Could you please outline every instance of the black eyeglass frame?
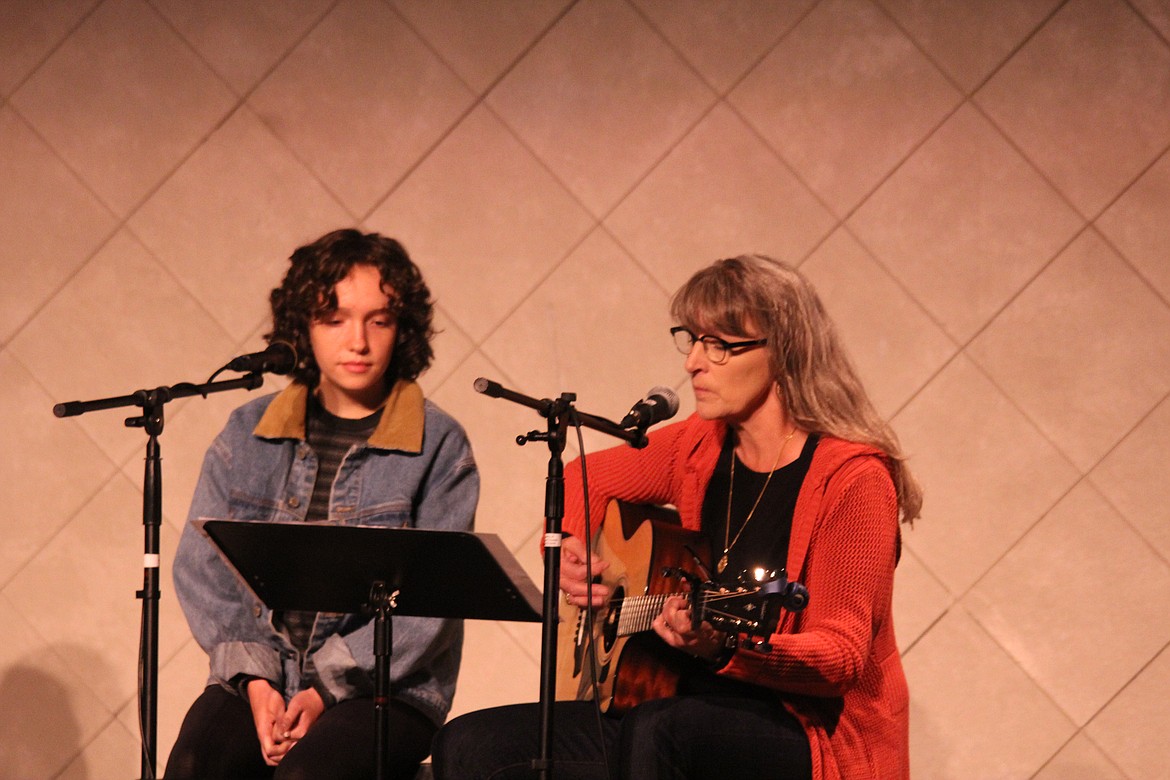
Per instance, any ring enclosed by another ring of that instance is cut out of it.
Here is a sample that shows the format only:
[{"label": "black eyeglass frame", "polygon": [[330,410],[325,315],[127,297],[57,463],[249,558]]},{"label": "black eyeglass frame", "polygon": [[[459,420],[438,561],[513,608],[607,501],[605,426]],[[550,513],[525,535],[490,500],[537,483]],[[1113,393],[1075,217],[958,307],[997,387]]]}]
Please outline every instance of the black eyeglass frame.
[{"label": "black eyeglass frame", "polygon": [[[670,328],[671,336],[680,352],[688,356],[695,342],[703,344],[704,353],[713,363],[720,365],[726,362],[728,358],[734,354],[731,350],[736,349],[763,346],[767,344],[768,338],[763,338],[734,342],[729,342],[719,337],[712,335],[696,335],[684,326],[675,326]],[[678,341],[676,335],[680,333],[685,333],[690,337],[691,345],[684,350],[682,345]],[[717,346],[722,349],[723,355],[722,359],[717,360],[712,357],[709,350],[710,346]]]}]

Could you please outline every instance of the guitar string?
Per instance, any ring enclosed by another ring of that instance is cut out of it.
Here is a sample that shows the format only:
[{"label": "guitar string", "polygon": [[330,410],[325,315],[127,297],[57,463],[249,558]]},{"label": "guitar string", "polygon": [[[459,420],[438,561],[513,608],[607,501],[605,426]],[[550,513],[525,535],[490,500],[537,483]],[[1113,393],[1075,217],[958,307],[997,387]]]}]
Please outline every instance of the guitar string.
[{"label": "guitar string", "polygon": [[[676,595],[691,597],[689,591],[665,594],[651,594],[627,597],[620,600],[622,607],[618,620],[617,630],[619,635],[626,635],[647,630],[666,599]],[[749,618],[745,618],[732,612],[716,609],[710,605],[719,602],[745,598],[759,593],[758,589],[754,591],[712,592],[704,593],[703,608],[705,614],[726,620],[743,620],[747,622],[756,622]],[[610,600],[610,606],[620,601]]]}]

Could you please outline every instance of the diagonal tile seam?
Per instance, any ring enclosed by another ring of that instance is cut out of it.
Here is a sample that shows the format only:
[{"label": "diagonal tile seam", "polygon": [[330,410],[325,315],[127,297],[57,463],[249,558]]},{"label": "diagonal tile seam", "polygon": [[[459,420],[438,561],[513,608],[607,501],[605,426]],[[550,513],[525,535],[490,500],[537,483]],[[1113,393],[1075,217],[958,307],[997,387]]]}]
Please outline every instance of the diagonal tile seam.
[{"label": "diagonal tile seam", "polygon": [[[544,27],[535,34],[530,42],[520,50],[516,56],[503,68],[501,72],[478,93],[481,99],[490,94],[537,45],[542,41],[581,0],[570,0]],[[397,7],[392,0],[389,4],[393,12],[401,19],[402,23],[418,37],[438,60],[444,64],[474,95],[478,91],[460,75],[455,67],[427,37],[422,30],[416,27]]]},{"label": "diagonal tile seam", "polygon": [[45,53],[12,88],[10,94],[0,101],[0,105],[10,105],[10,97],[16,94],[25,83],[50,59],[58,52],[61,48],[88,20],[91,16],[95,14],[104,0],[94,0],[90,8],[84,13],[77,20],[60,38],[56,43],[49,47]]},{"label": "diagonal tile seam", "polygon": [[110,462],[114,467],[113,472],[106,478],[100,481],[95,489],[85,496],[75,511],[62,521],[58,528],[42,542],[38,550],[18,567],[14,569],[12,575],[0,583],[0,594],[4,591],[37,557],[47,547],[60,537],[94,499],[116,479],[121,478],[130,483],[132,490],[140,496],[142,492],[111,460]]},{"label": "diagonal tile seam", "polygon": [[[292,52],[296,50],[336,8],[343,0],[334,0],[321,10],[316,19],[307,25],[301,35],[292,40],[282,53],[274,59],[271,65],[257,77],[251,87],[238,94],[241,103],[245,102],[280,66]],[[154,0],[143,0],[158,16],[164,25],[168,27],[196,58],[203,63],[230,92],[236,93],[236,89],[222,77],[217,68],[203,56],[202,52],[192,43],[187,38],[179,28],[174,25],[167,14],[155,7]],[[229,114],[234,114],[234,108]]]},{"label": "diagonal tile seam", "polygon": [[1038,767],[1036,773],[1031,777],[1039,777],[1044,770],[1053,765],[1063,752],[1067,748],[1079,737],[1086,739],[1092,746],[1098,750],[1104,759],[1123,779],[1128,780],[1128,776],[1117,764],[1105,749],[1094,741],[1088,732],[1088,724],[1071,733],[1068,737],[1052,754],[1045,762]]},{"label": "diagonal tile seam", "polygon": [[985,76],[967,92],[949,76],[947,71],[919,42],[915,35],[905,28],[899,21],[886,7],[886,0],[873,0],[879,9],[889,20],[941,74],[949,82],[968,100],[979,91],[1039,33],[1070,0],[1062,0],[1053,7],[1046,16],[1037,22],[1035,26],[1022,37]]},{"label": "diagonal tile seam", "polygon": [[[544,162],[517,134],[514,128],[503,120],[490,106],[488,98],[492,92],[532,50],[554,29],[579,0],[572,0],[536,35],[487,87],[480,92],[467,82],[426,36],[418,29],[390,2],[391,10],[411,32],[415,34],[423,44],[455,77],[474,97],[470,103],[452,122],[402,173],[387,189],[363,214],[357,215],[356,222],[365,223],[451,136],[471,114],[482,106],[490,112],[542,167],[548,170]],[[577,201],[576,195],[553,173],[553,178]],[[588,209],[580,204],[587,213]]]},{"label": "diagonal tile seam", "polygon": [[[208,318],[213,323],[220,328],[223,334],[236,350],[242,348],[252,337],[252,333],[242,339],[233,338],[231,334],[215,314],[207,308],[204,302],[184,281],[168,263],[162,261],[150,246],[135,230],[130,221],[134,214],[127,216],[127,221],[123,228],[126,233],[137,243],[156,266],[173,281]],[[266,320],[261,320],[262,327]],[[232,356],[225,356],[226,360]]]},{"label": "diagonal tile seam", "polygon": [[[75,511],[62,521],[55,531],[42,542],[39,549],[17,567],[7,579],[0,583],[0,594],[30,565],[42,551],[60,537],[86,507],[116,479],[121,478],[127,481],[135,494],[141,496],[143,492],[139,484],[124,471],[130,460],[138,458],[141,453],[135,452],[127,456],[126,460],[120,464],[103,455],[113,470],[106,478],[99,481],[90,493],[82,497]],[[16,355],[9,355],[12,359],[22,366],[36,385],[48,395],[49,393],[36,376]],[[78,425],[79,431],[96,444],[96,442],[85,427]],[[184,410],[180,409],[174,414],[179,415]],[[166,517],[162,517],[164,523],[169,522]],[[172,530],[176,530],[172,522]]]},{"label": "diagonal tile seam", "polygon": [[[127,214],[127,223],[141,209],[210,138],[241,110],[245,109],[254,116],[270,135],[274,141],[280,145],[336,203],[340,209],[354,218],[339,196],[299,154],[283,140],[265,120],[261,114],[253,109],[249,101],[253,94],[316,29],[336,8],[343,0],[333,0],[303,32],[299,37],[295,38],[267,69],[260,74],[250,88],[238,94],[235,89],[169,19],[166,15],[151,6],[164,24],[174,32],[187,48],[225,87],[231,93],[237,95],[238,100],[178,162]],[[152,0],[144,0],[148,5]]]},{"label": "diagonal tile seam", "polygon": [[[211,320],[222,325],[192,292],[148,247],[129,225],[140,210],[207,142],[221,128],[241,109],[252,110],[247,104],[248,97],[316,27],[341,0],[335,0],[301,36],[295,40],[264,74],[260,76],[250,90],[239,96],[238,101],[193,144],[142,198],[121,217],[59,152],[28,118],[9,100],[4,101],[19,119],[70,173],[74,178],[114,219],[115,224],[74,272],[73,277],[93,260],[123,228],[147,251],[150,256],[208,315]],[[235,90],[185,37],[175,28],[167,17],[145,0],[155,14],[228,91],[235,94]],[[42,301],[41,305],[32,311],[23,325],[15,330],[4,345],[11,342],[72,280],[66,279]],[[276,135],[272,134],[275,141],[280,144],[337,203],[342,210],[348,212],[335,193]],[[64,43],[101,4],[97,3],[85,16],[52,50],[58,50]],[[52,55],[47,55],[26,78],[30,77]],[[271,133],[271,129],[265,124],[265,128]]]},{"label": "diagonal tile seam", "polygon": [[[526,303],[533,292],[546,282],[573,254],[594,232],[602,227],[601,223],[595,222],[590,228],[584,231],[582,235],[570,243],[560,258],[541,274],[532,276],[527,289],[512,307],[502,313],[496,323],[478,341],[461,329],[468,337],[469,342],[473,345],[473,350],[453,367],[453,370],[464,364],[471,354],[477,352],[486,357],[487,353],[482,351],[482,347]],[[579,204],[581,203],[569,190],[565,190]],[[534,156],[543,167],[543,161]],[[625,255],[627,251],[622,246],[622,250]],[[457,322],[450,315],[451,322]],[[512,132],[511,128],[507,127],[508,131]],[[525,147],[531,154],[531,149]],[[558,184],[564,185],[557,179]]]},{"label": "diagonal tile seam", "polygon": [[1056,247],[1049,256],[1026,280],[1022,282],[1017,290],[1003,301],[1000,306],[988,315],[982,325],[973,331],[971,335],[961,342],[946,332],[936,318],[927,310],[910,289],[906,288],[897,277],[885,264],[878,255],[869,248],[861,237],[849,232],[875,262],[879,264],[898,285],[956,345],[965,353],[974,343],[1017,299],[1037,281],[1053,263],[1086,232],[1095,229],[1091,223],[1084,223],[1081,227],[1072,233],[1066,241]]},{"label": "diagonal tile seam", "polygon": [[[942,591],[946,593],[949,599],[947,607],[943,609],[901,650],[900,656],[905,657],[910,650],[926,637],[930,632],[947,614],[953,608],[958,604],[959,600],[936,575],[925,562],[903,539],[901,557],[895,566],[895,570],[902,565],[902,561],[907,555],[912,556],[923,569],[927,575],[938,587]],[[913,522],[905,527],[913,528]],[[921,522],[920,518],[914,522]]]},{"label": "diagonal tile seam", "polygon": [[[957,353],[932,375],[911,398],[916,398],[942,371],[962,354],[966,356],[970,363],[1033,428],[1073,470],[1081,474],[1064,491],[1055,497],[1046,509],[1037,516],[1036,520],[1021,532],[1013,544],[987,566],[983,574],[961,593],[953,594],[957,601],[965,598],[1010,551],[1017,544],[1035,528],[1070,493],[1078,486],[1085,483],[1100,496],[1154,553],[1159,560],[1170,562],[1111,500],[1099,490],[1091,477],[1094,469],[1122,444],[1131,432],[1140,426],[1142,422],[1154,414],[1159,406],[1170,398],[1169,392],[1152,405],[1126,434],[1100,456],[1090,467],[1082,471],[1069,459],[1060,446],[1047,437],[1043,430],[1024,408],[997,383],[995,379],[973,355],[968,354],[965,345],[961,353]],[[922,565],[934,578],[939,579],[924,560]],[[909,405],[909,401],[901,409]],[[897,412],[891,419],[895,419]]]},{"label": "diagonal tile seam", "polygon": [[58,286],[46,294],[38,306],[31,310],[24,323],[15,329],[0,348],[7,347],[40,313],[72,280],[86,266],[105,248],[125,223],[110,205],[106,203],[90,185],[58,152],[32,123],[11,102],[6,102],[7,107],[18,119],[68,172],[85,192],[92,197],[97,205],[106,211],[113,220],[113,224],[107,233],[97,241],[94,248]]},{"label": "diagonal tile seam", "polygon": [[[974,614],[957,600],[954,606],[963,610],[967,617],[1011,662],[1023,676],[1032,682],[1035,688],[1054,708],[1066,718],[1072,727],[1072,731],[1061,747],[1057,750],[1036,769],[1038,773],[1060,755],[1061,750],[1079,735],[1083,735],[1116,767],[1116,763],[1105,749],[1094,741],[1088,731],[1090,724],[1107,709],[1110,703],[1125,691],[1132,682],[1170,646],[1170,642],[1159,651],[1152,654],[1151,658],[1107,700],[1097,710],[1083,725],[1078,726],[1074,718],[1052,696],[1047,689],[1032,677],[1010,650],[999,642],[978,619]],[[1126,774],[1117,767],[1123,776]]]},{"label": "diagonal tile seam", "polygon": [[[844,222],[821,196],[810,185],[801,175],[767,140],[756,126],[732,103],[724,97],[721,102],[763,146],[821,208],[834,220],[834,224],[826,230],[824,234],[812,243],[805,255],[795,264],[799,266],[819,250],[822,246]],[[864,203],[869,194],[860,202]]]},{"label": "diagonal tile seam", "polygon": [[[1165,653],[1170,652],[1170,642],[1167,642],[1162,648],[1152,654],[1150,658],[1136,670],[1132,676],[1122,684],[1118,688],[1086,722],[1078,731],[1105,755],[1112,763],[1116,764],[1108,750],[1093,739],[1089,731],[1094,722],[1121,696],[1125,693],[1130,686]],[[1129,776],[1124,771],[1122,775]]]},{"label": "diagonal tile seam", "polygon": [[[50,653],[61,665],[73,680],[97,700],[110,716],[96,732],[98,734],[108,726],[109,721],[117,718],[117,713],[123,704],[116,709],[111,709],[103,698],[98,689],[91,685],[90,680],[74,673],[68,660],[59,654],[53,641],[43,635],[35,625],[25,617],[22,611],[12,599],[6,593],[7,586],[11,579],[0,585],[0,598],[15,612],[19,615],[36,638],[40,641],[40,645],[43,651]],[[64,525],[47,543],[60,534]],[[18,572],[24,569],[23,565]]]},{"label": "diagonal tile seam", "polygon": [[[1052,252],[1050,257],[996,310],[988,316],[983,326],[974,331],[960,346],[965,350],[1029,287],[1042,275],[1053,262],[1088,230],[1092,229],[1159,300],[1170,306],[1170,302],[1132,262],[1128,257],[1109,240],[1107,235],[1096,227],[1096,221],[1115,203],[1119,200],[1152,168],[1170,151],[1170,145],[1155,156],[1101,208],[1095,216],[1087,219],[1044,172],[1040,170],[1015,142],[973,98],[963,102],[978,112],[1062,202],[1084,221],[1082,226]],[[926,314],[933,323],[945,332],[940,322],[926,309],[909,288],[905,286],[863,239],[850,228],[848,220],[857,209],[856,208],[842,220],[841,224],[867,253]],[[913,152],[904,159],[858,204],[858,208],[863,204],[913,156]],[[937,131],[937,127],[922,141],[924,142]]]},{"label": "diagonal tile seam", "polygon": [[[1132,185],[1136,178],[1125,185],[1095,214],[1087,214],[1076,204],[1071,201],[1063,190],[1029,155],[1010,133],[1005,129],[979,100],[979,93],[973,93],[968,102],[990,125],[1033,171],[1069,208],[1073,212],[1087,223],[1093,222],[1101,216],[1109,205],[1116,201]],[[1143,170],[1147,170],[1160,155],[1155,155],[1153,159]]]},{"label": "diagonal tile seam", "polygon": [[[1060,448],[1045,435],[1043,431],[1019,404],[997,384],[995,380],[973,356],[968,355],[965,347],[949,359],[932,375],[922,385],[892,418],[890,422],[896,421],[897,415],[908,407],[913,399],[918,397],[945,369],[962,356],[999,392],[1003,399],[1016,410],[1041,438],[1051,446],[1058,457],[1070,466],[1079,476],[1051,500],[1032,522],[1022,529],[1010,545],[985,567],[984,572],[961,592],[953,592],[943,584],[944,589],[952,596],[955,604],[959,603],[986,578],[991,571],[1029,534],[1080,484],[1085,483],[1096,492],[1101,493],[1089,479],[1091,471],[1082,473]],[[944,582],[925,560],[919,557],[922,567],[940,584]],[[929,632],[928,627],[911,646]],[[939,621],[937,617],[930,627]],[[1152,408],[1146,415],[1154,413]]]},{"label": "diagonal tile seam", "polygon": [[[715,97],[710,105],[698,113],[694,121],[684,128],[677,137],[667,142],[662,153],[652,159],[647,168],[632,183],[625,191],[619,194],[611,205],[600,213],[597,213],[580,199],[576,192],[561,178],[523,137],[521,133],[490,103],[490,91],[484,94],[482,104],[508,131],[516,140],[532,157],[598,225],[602,224],[645,180],[662,162],[723,100],[704,80],[700,79],[702,85]],[[693,68],[688,61],[682,60],[688,68]]]},{"label": "diagonal tile seam", "polygon": [[[2,346],[6,347],[71,283],[74,278],[100,254],[121,231],[125,230],[143,249],[155,264],[178,284],[181,289],[206,313],[211,320],[222,327],[218,320],[167,265],[163,263],[133,229],[130,224],[139,211],[207,141],[210,137],[239,110],[247,107],[239,103],[217,122],[212,129],[178,160],[177,164],[152,187],[139,202],[128,211],[123,219],[58,152],[38,130],[14,106],[10,107],[18,118],[45,146],[56,159],[113,219],[113,226],[97,243],[94,248],[74,270],[71,275],[44,297],[40,304],[32,310],[22,325],[16,329]],[[310,175],[315,176],[311,169],[306,168]],[[277,137],[275,141],[284,145]],[[330,191],[330,197],[337,197]]]},{"label": "diagonal tile seam", "polygon": [[[939,120],[923,134],[921,138],[908,149],[906,154],[891,167],[873,186],[858,197],[856,203],[843,214],[838,214],[836,209],[819,197],[815,190],[784,158],[780,151],[775,149],[749,119],[728,102],[728,106],[775,156],[781,161],[824,208],[842,224],[846,223],[864,203],[868,201],[939,129],[947,121],[970,100],[970,96],[957,87],[938,64],[922,50],[917,41],[902,28],[878,0],[869,0],[879,13],[888,18],[895,27],[949,85],[960,98],[949,111],[944,111]],[[728,90],[724,97],[731,94],[784,40],[793,30],[797,29],[804,20],[824,0],[817,0],[791,29],[773,44]],[[819,244],[810,250],[810,255],[819,248]]]},{"label": "diagonal tile seam", "polygon": [[1141,529],[1132,522],[1128,514],[1121,509],[1103,489],[1099,488],[1093,475],[1099,465],[1106,461],[1110,455],[1122,447],[1132,434],[1142,426],[1144,422],[1155,415],[1160,407],[1170,399],[1170,392],[1168,392],[1160,399],[1144,414],[1135,422],[1131,429],[1108,449],[1101,456],[1085,473],[1084,478],[1093,487],[1108,506],[1114,510],[1127,526],[1143,541],[1153,554],[1157,558],[1170,567],[1170,559],[1146,535]]},{"label": "diagonal tile seam", "polygon": [[1167,33],[1157,26],[1144,10],[1136,5],[1132,2],[1128,3],[1142,22],[1145,25],[1170,48],[1170,38]]},{"label": "diagonal tile seam", "polygon": [[111,726],[116,725],[124,729],[137,743],[140,739],[139,735],[130,732],[115,712],[109,720],[101,724],[95,731],[92,737],[83,744],[78,745],[78,751],[70,756],[58,774],[54,776],[55,780],[66,777],[70,767],[77,758],[84,756],[90,747],[100,739]]},{"label": "diagonal tile seam", "polygon": [[706,77],[686,55],[685,51],[678,47],[645,12],[637,0],[630,0],[629,4],[631,8],[678,58],[705,84],[723,100],[753,71],[814,11],[820,0],[809,4],[808,8],[789,24],[770,44],[766,45],[758,56],[749,62],[744,71],[737,78],[733,79],[727,88],[721,92]]},{"label": "diagonal tile seam", "polygon": [[1163,294],[1139,267],[1135,265],[1123,251],[1113,243],[1108,233],[1097,226],[1097,222],[1119,201],[1152,169],[1161,162],[1163,158],[1170,157],[1170,144],[1154,156],[1147,165],[1140,170],[1112,199],[1105,203],[1101,210],[1091,221],[1092,226],[1103,241],[1138,277],[1154,295],[1166,305],[1170,307],[1170,298]]},{"label": "diagonal tile seam", "polygon": [[[92,193],[96,200],[111,212],[119,222],[119,227],[128,222],[146,202],[150,200],[171,178],[207,141],[217,131],[245,104],[245,99],[241,97],[217,120],[212,122],[206,132],[195,140],[186,152],[178,156],[177,161],[152,187],[148,188],[140,199],[128,208],[124,219],[120,219],[116,209],[91,188],[84,178],[74,169],[39,131],[26,116],[17,111],[22,120],[30,127],[41,141],[75,177]],[[235,91],[214,68],[207,65],[209,73],[230,93],[234,95]],[[198,60],[206,65],[206,61],[202,57],[183,36],[177,35],[178,39]],[[151,5],[145,0],[143,1],[157,17],[159,22],[173,30],[170,22]],[[11,108],[16,111],[14,103]]]},{"label": "diagonal tile seam", "polygon": [[[986,369],[977,357],[968,350],[973,343],[1017,300],[1055,263],[1066,250],[1086,233],[1091,231],[1099,237],[1103,236],[1092,223],[1087,223],[1078,230],[1062,245],[1056,249],[1051,257],[1040,266],[1026,282],[993,313],[986,320],[983,326],[976,330],[966,342],[961,346],[961,350],[1005,399],[1015,408],[1054,449],[1067,459],[1062,447],[1047,437],[1039,423],[1024,408],[1020,406],[1006,389],[1000,386],[996,380]],[[1102,456],[1089,469],[1082,471],[1074,465],[1074,469],[1081,472],[1083,479],[1101,462]],[[1150,407],[1142,417],[1144,419],[1163,400],[1161,399]],[[1138,275],[1138,279],[1148,288],[1152,287],[1144,276]],[[1124,265],[1131,270],[1133,266],[1122,255],[1118,254],[1119,259],[1125,260]],[[1158,300],[1164,301],[1163,296],[1157,295]],[[1108,450],[1113,450],[1120,441]]]},{"label": "diagonal tile seam", "polygon": [[[1093,226],[1086,222],[1064,242],[1055,248],[1051,254],[1019,287],[1014,293],[1004,300],[998,308],[987,316],[982,326],[976,329],[963,341],[957,340],[922,302],[918,297],[866,242],[863,236],[857,233],[847,221],[843,221],[840,225],[878,266],[886,275],[918,308],[927,318],[949,340],[956,345],[956,353],[925,381],[919,389],[891,415],[891,419],[907,407],[934,378],[962,352],[964,353],[999,317],[1026,290],[1087,230]],[[1000,393],[1004,391],[996,385]]]},{"label": "diagonal tile seam", "polygon": [[[939,119],[918,139],[896,163],[867,190],[860,195],[852,206],[842,213],[827,203],[793,167],[783,156],[781,152],[773,147],[754,124],[729,102],[728,107],[740,118],[751,131],[792,173],[799,183],[807,189],[822,207],[841,224],[845,224],[867,201],[919,151],[950,118],[969,102],[969,98],[961,97],[956,104],[941,114]],[[819,244],[810,250],[810,255],[819,248]]]},{"label": "diagonal tile seam", "polygon": [[[1035,532],[1036,528],[1045,521],[1054,509],[1071,493],[1079,486],[1083,484],[1100,497],[1105,498],[1101,492],[1086,475],[1077,479],[1044,510],[997,558],[989,563],[982,574],[967,588],[961,594],[954,594],[953,605],[961,608],[1015,664],[1020,667],[1022,672],[1031,679],[1031,675],[1027,673],[1011,651],[994,637],[983,624],[964,604],[965,600],[996,568],[1027,536]],[[1142,665],[1143,669],[1166,648],[1170,646],[1170,641]],[[1071,720],[1073,716],[1053,700],[1054,704]],[[1147,547],[1151,546],[1144,536],[1137,535]],[[1104,703],[1092,717],[1096,717],[1105,707]],[[923,566],[934,576],[928,565],[923,561]],[[1165,560],[1161,555],[1157,554],[1158,560]],[[1045,695],[1052,699],[1046,690]],[[1107,504],[1113,509],[1112,502]],[[1125,684],[1118,691],[1124,690]],[[1119,511],[1120,518],[1125,519]],[[1127,520],[1126,525],[1132,528]],[[931,626],[938,622],[937,618]],[[1092,721],[1091,717],[1085,725]],[[1037,682],[1037,687],[1043,688]],[[923,635],[929,632],[928,628]]]},{"label": "diagonal tile seam", "polygon": [[[954,610],[960,610],[966,617],[994,646],[998,648],[1023,677],[1031,681],[1037,692],[1052,705],[1055,711],[1060,713],[1067,721],[1071,731],[1066,741],[1062,743],[1062,747],[1078,735],[1086,730],[1091,722],[1106,708],[1107,704],[1101,706],[1083,726],[1078,727],[1073,717],[1052,696],[1045,687],[1033,678],[1009,649],[999,642],[962,602],[961,598],[956,598],[948,608],[940,613],[913,643],[900,654],[904,659],[919,641]],[[1122,692],[1132,679],[1116,691],[1110,701]],[[1149,661],[1143,665],[1143,669],[1157,658],[1157,652]],[[1044,763],[1048,763],[1061,751],[1057,750]]]},{"label": "diagonal tile seam", "polygon": [[1014,654],[996,638],[978,618],[964,605],[961,599],[956,601],[952,608],[961,610],[969,621],[981,631],[992,644],[996,646],[1024,677],[1031,681],[1036,689],[1053,707],[1057,711],[1066,718],[1073,730],[1074,734],[1080,730],[1071,714],[1055,700],[1045,687],[1031,675]]},{"label": "diagonal tile seam", "polygon": [[[544,523],[536,525],[536,526],[531,534],[518,544],[516,549],[510,551],[514,554],[529,547],[534,548],[537,546],[537,540],[543,536],[545,530]],[[504,632],[521,650],[524,654],[539,665],[541,661],[541,654],[539,644],[535,658],[527,647],[510,631],[505,628]],[[543,581],[533,583],[541,594],[543,594]]]},{"label": "diagonal tile seam", "polygon": [[[40,551],[58,537],[61,533],[94,498],[104,490],[107,485],[119,475],[123,476],[120,467],[103,452],[100,457],[105,458],[112,470],[108,476],[98,482],[96,487],[79,502],[77,507],[68,517],[64,519],[55,531],[43,541],[40,549],[13,571],[10,577],[0,582],[0,593],[4,590],[32,561]],[[52,398],[52,394],[41,382],[34,372],[26,365],[15,354],[9,353],[9,357],[20,365],[26,372],[37,387],[44,392],[46,397]],[[96,449],[102,451],[97,442],[89,433],[84,426],[77,425],[79,432],[93,442]]]},{"label": "diagonal tile seam", "polygon": [[[562,11],[484,91],[477,99],[435,143],[393,184],[389,190],[362,218],[363,223],[369,218],[466,118],[472,111],[481,106],[490,113],[531,156],[565,191],[585,212],[594,218],[594,227],[587,231],[575,242],[570,245],[560,260],[530,286],[529,293],[539,287],[561,266],[595,229],[600,228],[620,247],[623,252],[641,271],[654,278],[637,258],[605,225],[605,220],[652,174],[677,146],[683,140],[713,111],[720,105],[730,108],[758,138],[758,132],[725,100],[726,94],[720,95],[695,70],[694,66],[644,15],[635,5],[631,6],[650,26],[654,32],[681,60],[688,68],[696,73],[716,98],[693,122],[682,131],[630,186],[603,214],[595,214],[525,140],[508,121],[491,104],[489,99],[492,92],[511,71],[556,25],[568,13],[578,0],[573,0]],[[526,296],[502,316],[497,324],[479,342],[473,341],[476,351],[515,313],[525,300]],[[446,66],[446,60],[434,49],[426,38],[406,22]],[[770,145],[764,142],[764,146],[790,171],[790,166],[780,157]],[[740,81],[766,56],[766,52],[741,76]],[[779,42],[797,25],[793,24],[775,43]],[[831,210],[813,193],[813,197],[831,214]],[[833,232],[829,231],[821,241]],[[807,184],[800,182],[807,189]],[[664,290],[667,295],[671,292]]]},{"label": "diagonal tile seam", "polygon": [[117,712],[112,712],[95,727],[91,736],[83,741],[79,741],[76,745],[76,751],[68,755],[60,754],[59,759],[61,763],[58,770],[51,776],[55,779],[65,777],[70,767],[79,758],[85,755],[86,751],[99,740],[106,731],[115,724],[125,728],[118,717]]}]

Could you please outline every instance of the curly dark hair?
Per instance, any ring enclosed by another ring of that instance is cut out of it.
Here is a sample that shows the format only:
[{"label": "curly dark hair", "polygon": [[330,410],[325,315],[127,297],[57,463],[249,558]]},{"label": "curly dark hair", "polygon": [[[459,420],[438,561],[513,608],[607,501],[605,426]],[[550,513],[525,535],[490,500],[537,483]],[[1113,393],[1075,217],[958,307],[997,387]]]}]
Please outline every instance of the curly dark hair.
[{"label": "curly dark hair", "polygon": [[309,327],[313,320],[338,307],[335,285],[345,278],[356,264],[376,267],[390,294],[392,311],[397,319],[397,335],[390,363],[384,376],[387,389],[398,379],[414,380],[432,364],[433,352],[430,342],[433,335],[433,300],[420,271],[397,240],[374,233],[363,233],[355,229],[339,229],[295,250],[290,257],[290,266],[280,286],[272,290],[270,296],[273,324],[272,331],[263,337],[269,342],[286,342],[295,347],[299,362],[291,376],[312,389],[320,382],[320,372],[310,344]]}]

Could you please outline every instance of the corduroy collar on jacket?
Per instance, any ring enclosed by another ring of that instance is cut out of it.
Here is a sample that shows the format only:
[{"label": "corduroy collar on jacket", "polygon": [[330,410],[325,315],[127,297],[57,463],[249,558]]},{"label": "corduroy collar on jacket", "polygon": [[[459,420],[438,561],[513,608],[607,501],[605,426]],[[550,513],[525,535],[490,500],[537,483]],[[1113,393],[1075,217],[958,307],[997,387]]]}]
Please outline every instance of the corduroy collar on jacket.
[{"label": "corduroy collar on jacket", "polygon": [[[414,381],[398,380],[388,395],[379,424],[367,441],[370,446],[383,449],[417,453],[422,452],[425,413],[424,398],[421,388]],[[286,438],[304,440],[306,435],[306,419],[309,387],[294,381],[273,399],[253,432],[258,437],[275,439]]]}]

